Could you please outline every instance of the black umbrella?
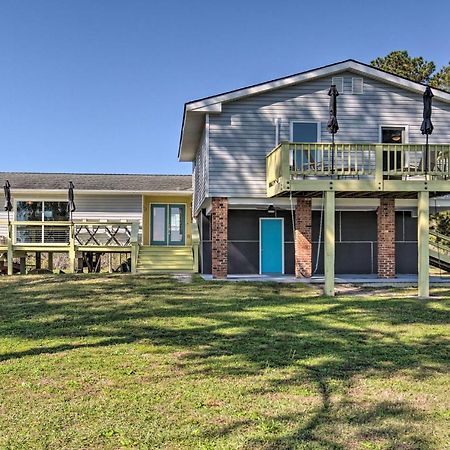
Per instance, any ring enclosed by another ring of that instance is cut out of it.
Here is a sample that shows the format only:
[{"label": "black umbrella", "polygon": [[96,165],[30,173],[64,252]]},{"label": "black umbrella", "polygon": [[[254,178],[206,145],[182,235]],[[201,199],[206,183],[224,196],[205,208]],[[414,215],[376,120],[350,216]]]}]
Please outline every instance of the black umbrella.
[{"label": "black umbrella", "polygon": [[339,128],[337,117],[337,97],[339,93],[336,87],[336,85],[332,84],[329,90],[328,95],[330,96],[329,111],[330,118],[327,124],[327,128],[332,135],[332,163],[331,161],[332,168],[331,172],[333,175],[334,171],[335,161],[334,162],[335,148],[334,135],[338,132]]},{"label": "black umbrella", "polygon": [[3,188],[4,188],[5,203],[4,210],[8,212],[8,224],[10,221],[10,213],[13,209],[13,206],[11,200],[11,195],[10,184],[8,180],[7,179]]},{"label": "black umbrella", "polygon": [[76,209],[74,197],[74,185],[72,181],[69,182],[68,195],[68,210],[70,217],[71,222],[72,220],[72,214]]},{"label": "black umbrella", "polygon": [[429,167],[429,153],[428,138],[432,133],[434,128],[431,121],[432,107],[432,98],[434,95],[431,90],[431,89],[428,85],[423,95],[423,121],[420,129],[423,135],[426,135],[426,140],[425,163],[425,175],[428,171]]}]

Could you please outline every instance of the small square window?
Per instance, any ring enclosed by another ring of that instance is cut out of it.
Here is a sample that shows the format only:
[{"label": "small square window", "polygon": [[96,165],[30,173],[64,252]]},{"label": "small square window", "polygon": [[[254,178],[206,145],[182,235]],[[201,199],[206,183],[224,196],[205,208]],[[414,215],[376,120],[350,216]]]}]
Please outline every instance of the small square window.
[{"label": "small square window", "polygon": [[353,77],[352,80],[352,93],[355,94],[363,94],[363,88],[364,84],[363,82],[363,78],[355,77]]},{"label": "small square window", "polygon": [[344,81],[343,77],[333,77],[332,80],[332,84],[336,86],[338,93],[342,94],[344,91]]}]

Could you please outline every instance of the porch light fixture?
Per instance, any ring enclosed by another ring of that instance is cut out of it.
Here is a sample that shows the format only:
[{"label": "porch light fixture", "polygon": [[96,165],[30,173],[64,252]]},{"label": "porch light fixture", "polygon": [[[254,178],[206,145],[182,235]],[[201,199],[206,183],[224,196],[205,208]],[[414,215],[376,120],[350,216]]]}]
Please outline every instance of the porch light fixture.
[{"label": "porch light fixture", "polygon": [[267,210],[267,213],[270,214],[275,214],[276,211],[274,206],[273,204],[269,206]]}]

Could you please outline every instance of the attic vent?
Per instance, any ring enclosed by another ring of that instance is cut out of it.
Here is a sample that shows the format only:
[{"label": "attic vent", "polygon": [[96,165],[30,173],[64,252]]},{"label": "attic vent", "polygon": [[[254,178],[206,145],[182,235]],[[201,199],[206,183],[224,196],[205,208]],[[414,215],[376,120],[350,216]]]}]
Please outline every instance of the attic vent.
[{"label": "attic vent", "polygon": [[332,84],[336,85],[336,86],[338,93],[342,94],[343,93],[344,81],[343,77],[333,77],[332,80]]},{"label": "attic vent", "polygon": [[352,80],[352,93],[355,94],[363,94],[363,88],[364,84],[363,82],[363,78],[353,77]]}]

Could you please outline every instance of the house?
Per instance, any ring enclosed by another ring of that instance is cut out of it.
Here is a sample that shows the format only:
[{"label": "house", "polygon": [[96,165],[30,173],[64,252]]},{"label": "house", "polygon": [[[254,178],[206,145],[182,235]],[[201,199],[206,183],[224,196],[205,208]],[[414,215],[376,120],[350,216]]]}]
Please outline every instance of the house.
[{"label": "house", "polygon": [[[428,296],[429,272],[429,213],[435,208],[450,208],[449,200],[444,197],[450,192],[450,94],[434,88],[433,115],[434,130],[427,155],[421,130],[424,86],[353,60],[348,60],[305,72],[185,103],[179,150],[179,161],[192,161],[194,182],[193,213],[200,227],[201,251],[201,272],[220,279],[232,274],[289,274],[309,278],[314,274],[325,274],[325,292],[333,296],[335,274],[374,274],[388,279],[404,273],[419,273],[419,295]],[[338,88],[338,119],[340,127],[333,148],[327,125],[329,118],[329,90],[332,83]]]},{"label": "house", "polygon": [[[51,268],[54,254],[64,253],[69,255],[71,272],[82,267],[83,257],[116,253],[121,253],[131,260],[131,271],[160,271],[193,272],[196,267],[196,228],[192,226],[192,177],[184,175],[136,175],[37,173],[0,173],[0,184],[10,181],[13,207],[10,216],[10,230],[8,226],[8,213],[0,210],[0,257],[9,263],[9,272],[13,272],[13,259],[25,273],[26,258],[30,255],[36,256],[38,262],[42,253],[46,254]],[[68,187],[70,180],[73,184],[76,208],[71,217],[68,210]],[[4,202],[2,190],[0,201]]]}]

